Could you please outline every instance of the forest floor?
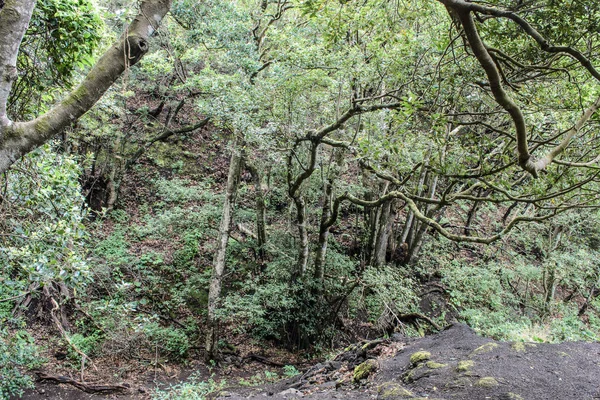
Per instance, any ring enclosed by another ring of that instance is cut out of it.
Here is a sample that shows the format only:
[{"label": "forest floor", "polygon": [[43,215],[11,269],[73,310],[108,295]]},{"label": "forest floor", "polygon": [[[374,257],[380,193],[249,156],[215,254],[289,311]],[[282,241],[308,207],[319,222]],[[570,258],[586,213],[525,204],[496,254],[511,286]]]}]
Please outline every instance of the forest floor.
[{"label": "forest floor", "polygon": [[[309,367],[297,376],[272,383],[249,386],[251,379],[239,380],[243,376],[255,376],[267,366],[255,361],[246,363],[246,368],[225,367],[207,370],[204,366],[197,375],[198,379],[224,379],[225,387],[209,397],[230,400],[270,398],[275,400],[297,398],[322,399],[467,399],[471,400],[496,399],[513,399],[540,400],[544,399],[583,400],[600,398],[600,343],[568,342],[559,344],[500,342],[479,336],[464,324],[455,324],[437,334],[417,339],[398,336],[388,339],[365,341],[349,347],[332,359]],[[104,398],[125,399],[148,399],[157,379],[165,384],[175,383],[190,374],[191,368],[173,375],[149,373],[121,393],[100,396],[87,394],[70,386],[39,382],[35,389],[26,393],[23,399],[62,399],[67,400]]]}]

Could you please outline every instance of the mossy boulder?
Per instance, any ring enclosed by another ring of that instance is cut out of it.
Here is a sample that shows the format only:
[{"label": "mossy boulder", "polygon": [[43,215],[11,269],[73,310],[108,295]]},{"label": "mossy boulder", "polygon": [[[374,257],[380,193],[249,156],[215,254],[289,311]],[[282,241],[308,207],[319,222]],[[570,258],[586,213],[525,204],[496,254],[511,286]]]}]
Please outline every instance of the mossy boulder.
[{"label": "mossy boulder", "polygon": [[411,364],[416,365],[422,362],[429,360],[431,357],[431,353],[426,351],[420,351],[413,353],[410,358],[410,360]]},{"label": "mossy boulder", "polygon": [[355,367],[353,377],[353,382],[359,382],[360,380],[365,379],[370,375],[377,370],[379,365],[377,361],[373,359],[369,359]]},{"label": "mossy boulder", "polygon": [[486,388],[490,388],[495,387],[499,385],[498,381],[493,377],[484,377],[480,379],[475,383],[475,386]]},{"label": "mossy boulder", "polygon": [[516,342],[511,345],[511,348],[517,352],[525,352],[526,350],[525,344],[521,342]]},{"label": "mossy boulder", "polygon": [[502,399],[509,400],[523,400],[525,399],[521,396],[517,394],[510,392],[506,392],[502,397]]}]

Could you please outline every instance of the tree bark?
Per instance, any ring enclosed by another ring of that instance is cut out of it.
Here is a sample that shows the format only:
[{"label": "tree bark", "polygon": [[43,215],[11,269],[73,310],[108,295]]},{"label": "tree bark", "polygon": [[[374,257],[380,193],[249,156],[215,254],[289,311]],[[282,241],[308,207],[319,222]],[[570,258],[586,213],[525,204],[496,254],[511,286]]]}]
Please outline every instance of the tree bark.
[{"label": "tree bark", "polygon": [[222,285],[222,281],[225,268],[225,259],[231,226],[234,202],[238,187],[242,165],[242,154],[238,147],[238,142],[233,147],[230,161],[225,198],[223,206],[222,216],[219,231],[217,247],[214,258],[212,275],[209,288],[208,301],[206,348],[206,356],[207,360],[214,359],[217,348],[217,334],[218,322],[215,315],[220,299]]},{"label": "tree bark", "polygon": [[266,229],[266,208],[261,178],[260,174],[256,166],[250,163],[246,163],[246,165],[251,174],[255,186],[256,194],[256,225],[258,253],[259,263],[263,266],[266,259],[266,253],[265,248],[267,240]]},{"label": "tree bark", "polygon": [[328,225],[331,215],[331,199],[333,188],[333,184],[331,179],[327,179],[325,183],[324,192],[323,197],[324,195],[322,210],[319,233],[319,240],[315,260],[314,276],[321,284],[324,279],[324,269],[326,257],[328,242],[329,232],[331,225]]},{"label": "tree bark", "polygon": [[30,21],[37,0],[9,0],[3,8],[0,14],[0,140],[2,137],[2,130],[12,124],[7,115],[7,104],[12,85],[18,78],[16,63],[19,48]]},{"label": "tree bark", "polygon": [[137,63],[149,49],[148,39],[155,31],[170,8],[172,0],[146,0],[141,3],[139,13],[125,31],[121,38],[103,54],[83,81],[62,101],[44,114],[31,121],[25,122],[11,122],[6,113],[6,106],[12,83],[16,78],[16,60],[19,45],[27,28],[35,2],[34,0],[10,0],[0,12],[0,74],[2,74],[0,88],[0,173],[5,171],[19,158],[38,147],[53,137],[88,111],[112,85],[126,69]]}]

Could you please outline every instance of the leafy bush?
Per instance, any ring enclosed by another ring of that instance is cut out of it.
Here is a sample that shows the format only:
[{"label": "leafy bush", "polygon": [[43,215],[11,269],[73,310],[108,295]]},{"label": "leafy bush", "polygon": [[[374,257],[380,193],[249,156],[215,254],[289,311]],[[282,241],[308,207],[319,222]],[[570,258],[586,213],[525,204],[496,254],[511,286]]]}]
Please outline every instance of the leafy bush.
[{"label": "leafy bush", "polygon": [[[13,396],[18,396],[22,394],[24,388],[29,388],[33,387],[33,383],[30,377],[23,373],[24,370],[35,368],[41,365],[43,361],[39,356],[37,347],[35,345],[32,337],[26,332],[21,330],[11,333],[4,327],[0,326],[0,400],[7,400]],[[0,321],[1,324],[5,321]]]},{"label": "leafy bush", "polygon": [[186,358],[191,346],[187,334],[181,329],[169,327],[161,327],[157,322],[152,322],[144,326],[143,330],[150,342],[152,346],[158,349],[170,356],[176,361],[180,361]]},{"label": "leafy bush", "polygon": [[78,290],[90,281],[90,271],[87,259],[87,246],[89,235],[84,223],[87,213],[79,182],[80,168],[73,157],[58,154],[53,151],[50,145],[45,145],[20,160],[16,167],[4,176],[5,200],[1,204],[0,210],[5,217],[0,220],[0,230],[4,233],[0,238],[0,265],[6,266],[0,271],[0,296],[4,298],[14,296],[55,284]]}]

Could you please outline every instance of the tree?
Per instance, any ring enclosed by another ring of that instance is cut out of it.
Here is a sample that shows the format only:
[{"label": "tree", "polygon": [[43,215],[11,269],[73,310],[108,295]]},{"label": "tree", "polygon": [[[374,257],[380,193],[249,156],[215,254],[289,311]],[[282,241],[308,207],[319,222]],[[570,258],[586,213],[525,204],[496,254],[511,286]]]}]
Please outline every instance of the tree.
[{"label": "tree", "polygon": [[30,22],[33,11],[36,4],[36,0],[7,0],[0,11],[0,172],[4,172],[16,161],[25,154],[40,146],[74,122],[92,107],[124,71],[137,63],[149,49],[148,39],[156,30],[171,6],[172,0],[148,0],[141,3],[139,12],[119,40],[110,47],[99,59],[83,81],[60,102],[47,112],[30,121],[22,122],[12,121],[7,111],[7,105],[12,86],[18,76],[17,67],[17,59],[19,48]]}]

